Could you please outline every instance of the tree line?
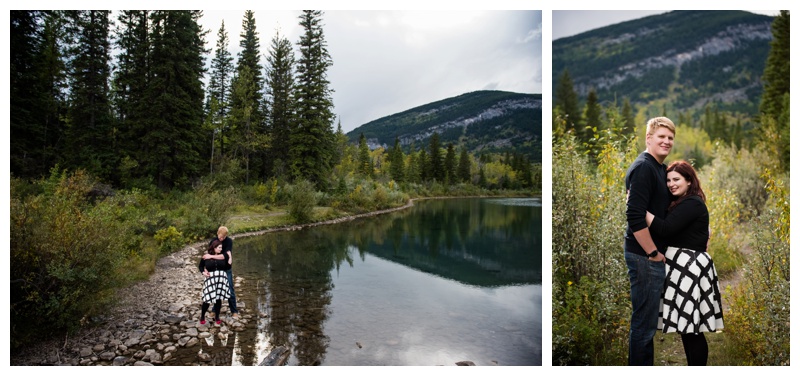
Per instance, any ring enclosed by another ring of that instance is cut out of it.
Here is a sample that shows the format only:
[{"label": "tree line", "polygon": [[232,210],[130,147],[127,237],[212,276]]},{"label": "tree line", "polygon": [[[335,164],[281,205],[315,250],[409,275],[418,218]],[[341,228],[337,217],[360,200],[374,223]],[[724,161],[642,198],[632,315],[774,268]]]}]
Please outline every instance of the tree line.
[{"label": "tree line", "polygon": [[[307,180],[323,191],[336,184],[335,170],[347,174],[345,152],[353,153],[340,129],[333,131],[335,116],[327,72],[333,63],[325,40],[322,11],[304,10],[297,19],[304,31],[294,45],[277,30],[262,62],[261,43],[253,10],[244,13],[239,41],[241,51],[234,57],[227,48],[231,42],[223,20],[212,52],[205,47],[209,31],[200,28],[201,11],[145,10],[106,11],[102,10],[60,11],[11,11],[11,172],[14,177],[39,178],[47,176],[53,167],[70,170],[82,169],[115,187],[165,190],[190,188],[200,177],[209,174],[227,174],[233,184],[249,184],[274,178],[286,181]],[[395,158],[393,178],[410,182],[481,181],[479,169],[468,179],[463,165],[458,178],[453,170],[443,174],[439,154],[446,152],[432,147],[423,157],[411,151],[402,163],[416,165],[404,180],[399,173],[400,160]],[[532,164],[514,166],[522,178],[519,182],[506,176],[507,186],[533,186]],[[210,68],[205,68],[205,55],[212,53]],[[204,87],[203,78],[208,74],[208,86]],[[464,164],[474,157],[460,158]]]}]

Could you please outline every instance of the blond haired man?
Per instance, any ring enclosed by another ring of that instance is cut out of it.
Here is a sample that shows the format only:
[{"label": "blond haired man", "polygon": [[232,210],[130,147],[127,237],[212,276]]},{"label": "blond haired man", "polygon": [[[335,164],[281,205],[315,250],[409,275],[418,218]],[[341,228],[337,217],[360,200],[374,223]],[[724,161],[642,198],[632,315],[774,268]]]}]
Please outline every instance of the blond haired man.
[{"label": "blond haired man", "polygon": [[663,254],[666,249],[665,240],[650,234],[646,221],[646,213],[649,212],[660,218],[665,218],[670,199],[670,195],[666,183],[666,167],[664,161],[671,151],[675,135],[675,126],[671,120],[665,117],[658,117],[648,120],[646,135],[646,151],[642,152],[629,168],[626,174],[625,183],[628,195],[626,210],[627,225],[624,244],[624,251],[630,281],[632,310],[629,344],[629,365],[653,365],[654,359],[653,339],[657,330],[661,297],[665,276],[665,259]]}]

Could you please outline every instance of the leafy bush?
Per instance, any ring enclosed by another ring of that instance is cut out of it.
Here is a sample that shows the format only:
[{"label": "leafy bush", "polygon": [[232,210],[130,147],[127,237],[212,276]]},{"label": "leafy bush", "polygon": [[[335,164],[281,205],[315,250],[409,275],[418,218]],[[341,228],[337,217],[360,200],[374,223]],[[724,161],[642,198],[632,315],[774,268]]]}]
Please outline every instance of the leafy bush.
[{"label": "leafy bush", "polygon": [[186,242],[182,234],[173,226],[169,226],[168,228],[162,229],[156,232],[154,239],[158,243],[160,254],[165,255],[169,254],[181,248]]},{"label": "leafy bush", "polygon": [[88,194],[96,182],[81,170],[70,175],[54,170],[49,178],[38,183],[45,188],[41,194],[22,197],[12,189],[11,196],[11,292],[11,328],[12,348],[56,331],[71,330],[78,327],[82,319],[101,311],[110,298],[114,288],[121,282],[116,273],[129,251],[131,231],[120,218],[121,207],[113,200],[105,200],[92,204]]},{"label": "leafy bush", "polygon": [[789,365],[790,355],[790,297],[789,192],[788,186],[781,182],[789,180],[775,179],[768,170],[764,175],[772,195],[766,211],[753,222],[753,257],[746,265],[742,284],[727,293],[730,297],[730,309],[725,314],[725,329],[736,344],[740,353],[748,354],[743,360],[744,364],[759,365]]},{"label": "leafy bush", "polygon": [[307,223],[311,221],[314,207],[316,206],[316,192],[313,184],[305,179],[296,182],[286,190],[289,192],[289,199],[287,211],[290,217],[294,219],[298,223]]},{"label": "leafy bush", "polygon": [[553,364],[587,365],[604,364],[624,364],[627,353],[627,331],[630,314],[629,287],[621,240],[625,230],[625,197],[624,178],[627,167],[635,157],[634,139],[627,143],[604,144],[599,151],[596,169],[580,150],[574,137],[570,134],[554,142],[553,151],[553,222],[552,226],[553,248]]}]

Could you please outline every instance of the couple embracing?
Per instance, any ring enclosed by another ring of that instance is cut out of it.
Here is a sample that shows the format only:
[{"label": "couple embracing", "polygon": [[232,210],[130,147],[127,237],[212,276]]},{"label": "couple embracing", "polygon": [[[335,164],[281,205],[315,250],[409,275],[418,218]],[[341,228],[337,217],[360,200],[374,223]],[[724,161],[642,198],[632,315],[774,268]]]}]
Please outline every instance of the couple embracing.
[{"label": "couple embracing", "polygon": [[627,223],[624,245],[625,255],[631,287],[632,312],[629,343],[629,365],[654,365],[653,339],[657,330],[680,333],[688,365],[707,365],[708,347],[704,334],[723,328],[721,297],[717,275],[712,259],[706,251],[710,234],[709,215],[701,185],[694,168],[686,161],[675,161],[667,167],[663,162],[671,151],[675,135],[675,125],[666,116],[648,120],[646,136],[647,149],[639,155],[627,171],[625,183],[628,194],[626,213]]}]

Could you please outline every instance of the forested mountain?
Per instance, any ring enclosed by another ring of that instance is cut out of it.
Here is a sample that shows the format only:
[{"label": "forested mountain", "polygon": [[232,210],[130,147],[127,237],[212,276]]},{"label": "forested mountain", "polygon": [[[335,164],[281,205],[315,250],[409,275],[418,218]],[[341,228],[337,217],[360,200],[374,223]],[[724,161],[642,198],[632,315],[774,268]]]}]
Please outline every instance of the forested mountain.
[{"label": "forested mountain", "polygon": [[697,120],[709,104],[719,110],[742,116],[745,120],[756,115],[763,87],[761,79],[770,47],[772,17],[741,11],[674,11],[596,29],[578,35],[554,40],[552,48],[552,69],[554,89],[566,78],[571,79],[578,96],[584,101],[593,90],[601,104],[615,102],[620,106],[624,97],[633,105],[648,116],[683,113]]},{"label": "forested mountain", "polygon": [[452,144],[465,146],[469,152],[474,154],[516,152],[526,155],[532,162],[540,162],[542,158],[542,107],[541,94],[526,94],[498,91],[477,91],[427,104],[369,122],[346,134],[352,142],[357,142],[361,134],[365,136],[371,148],[381,146],[388,148],[394,144],[396,138],[400,144],[407,152],[413,144],[417,150],[426,146],[433,133],[438,133],[442,145]]}]

